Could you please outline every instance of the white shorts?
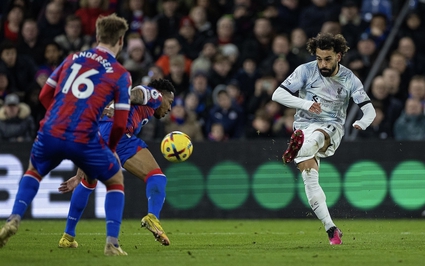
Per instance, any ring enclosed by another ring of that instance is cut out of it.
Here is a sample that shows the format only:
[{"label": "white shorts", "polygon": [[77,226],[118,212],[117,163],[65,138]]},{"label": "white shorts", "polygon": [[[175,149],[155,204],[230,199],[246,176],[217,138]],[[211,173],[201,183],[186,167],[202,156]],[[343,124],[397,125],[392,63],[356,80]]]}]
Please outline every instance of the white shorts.
[{"label": "white shorts", "polygon": [[295,128],[296,130],[299,129],[303,131],[304,137],[304,141],[310,137],[316,129],[321,129],[326,132],[327,132],[330,137],[330,146],[323,152],[319,151],[314,155],[303,157],[299,156],[295,157],[294,162],[298,164],[299,163],[310,159],[315,158],[318,164],[320,163],[320,158],[324,158],[329,157],[333,155],[340,144],[344,133],[344,129],[338,124],[326,122],[320,123],[314,122],[316,123],[296,125]]}]

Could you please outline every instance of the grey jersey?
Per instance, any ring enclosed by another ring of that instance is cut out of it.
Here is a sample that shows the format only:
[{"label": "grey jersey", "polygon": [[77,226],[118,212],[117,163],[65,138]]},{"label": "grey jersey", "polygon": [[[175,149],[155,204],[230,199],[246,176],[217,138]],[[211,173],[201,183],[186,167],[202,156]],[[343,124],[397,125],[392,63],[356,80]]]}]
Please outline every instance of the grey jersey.
[{"label": "grey jersey", "polygon": [[315,122],[321,123],[326,122],[331,122],[343,130],[346,117],[347,108],[351,97],[355,103],[361,105],[371,101],[364,90],[362,83],[354,74],[351,70],[339,64],[339,71],[335,76],[329,77],[322,76],[320,72],[316,60],[299,66],[295,70],[280,86],[293,94],[299,90],[299,97],[303,99],[320,103],[322,110],[322,114],[315,114],[306,110],[298,109],[295,115],[294,128],[300,128]]}]

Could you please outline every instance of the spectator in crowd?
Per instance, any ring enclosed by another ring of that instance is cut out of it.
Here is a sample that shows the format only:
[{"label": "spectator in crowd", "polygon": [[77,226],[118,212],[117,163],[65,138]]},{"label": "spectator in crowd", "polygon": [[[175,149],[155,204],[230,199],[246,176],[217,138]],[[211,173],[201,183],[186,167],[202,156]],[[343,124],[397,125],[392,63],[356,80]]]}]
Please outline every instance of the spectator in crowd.
[{"label": "spectator in crowd", "polygon": [[324,22],[329,21],[338,21],[338,17],[340,13],[340,9],[339,5],[333,2],[326,0],[311,0],[311,4],[303,9],[302,10],[300,16],[299,22],[299,26],[306,32],[308,38],[315,36],[320,31],[322,26]]},{"label": "spectator in crowd", "polygon": [[129,29],[127,34],[137,33],[135,34],[141,35],[143,30],[142,31],[142,26],[146,19],[146,18],[151,19],[156,15],[153,9],[148,0],[125,0],[121,1],[121,5],[119,8],[118,15],[126,19],[129,25]]},{"label": "spectator in crowd", "polygon": [[285,56],[278,56],[274,61],[272,67],[272,71],[273,75],[276,80],[276,81],[281,82],[285,80],[291,72],[290,71],[290,66],[288,61],[287,61]]},{"label": "spectator in crowd", "polygon": [[410,76],[425,74],[425,56],[416,52],[416,47],[414,42],[412,38],[410,37],[403,37],[398,41],[398,46],[396,50],[397,51],[405,57],[407,61],[407,70],[410,74]]},{"label": "spectator in crowd", "polygon": [[179,40],[180,45],[181,43],[182,48],[181,52],[185,55],[192,60],[196,59],[199,55],[199,54],[202,49],[205,39],[205,37],[197,33],[194,22],[189,16],[184,16],[180,21],[180,23],[177,37]]},{"label": "spectator in crowd", "polygon": [[378,53],[375,42],[371,39],[367,37],[363,36],[357,43],[356,47],[348,51],[342,63],[351,69],[361,81],[364,81],[376,59]]},{"label": "spectator in crowd", "polygon": [[[34,5],[34,0],[33,1],[27,0],[7,0],[1,2],[5,2],[5,6],[4,13],[0,13],[0,15],[3,14],[7,14],[7,12],[11,10],[14,6],[20,6],[23,10],[24,14],[24,18],[31,17],[35,17],[39,14],[37,13],[33,13],[32,10]],[[38,1],[36,0],[35,0],[36,3]],[[43,1],[45,0],[40,0]]]},{"label": "spectator in crowd", "polygon": [[[154,63],[161,68],[165,76],[167,76],[170,72],[170,58],[181,53],[181,46],[178,40],[178,39],[173,37],[173,38],[166,39],[164,43],[164,50],[163,55],[161,55],[159,59]],[[187,74],[190,75],[191,64],[192,62],[190,59],[185,56],[185,65],[184,69]]]},{"label": "spectator in crowd", "polygon": [[64,33],[55,37],[54,41],[59,44],[65,56],[69,54],[89,49],[92,37],[86,35],[82,35],[82,25],[81,18],[73,14],[68,16],[67,16],[65,20]]},{"label": "spectator in crowd", "polygon": [[254,117],[252,121],[247,127],[245,135],[246,138],[251,139],[257,139],[270,138],[274,137],[272,129],[272,120],[268,113],[263,108],[259,108],[256,112]]},{"label": "spectator in crowd", "polygon": [[253,25],[254,16],[255,12],[252,7],[252,0],[235,0],[231,11],[225,12],[230,15],[231,15],[234,21],[234,30],[235,28],[234,34],[244,39],[249,38],[252,31]]},{"label": "spectator in crowd", "polygon": [[16,93],[22,99],[24,98],[25,94],[28,90],[28,85],[34,81],[34,78],[37,68],[35,64],[31,58],[25,55],[19,55],[17,52],[17,48],[15,44],[11,42],[6,40],[0,44],[0,68],[4,68],[7,70],[8,74],[11,91]]},{"label": "spectator in crowd", "polygon": [[253,35],[243,41],[241,48],[241,58],[251,57],[256,59],[256,63],[258,64],[272,52],[272,45],[274,34],[272,26],[269,19],[265,18],[256,18],[253,30]]},{"label": "spectator in crowd", "polygon": [[206,39],[212,38],[216,35],[215,34],[211,21],[208,20],[207,13],[204,7],[198,5],[196,6],[192,7],[191,11],[190,9],[189,17],[193,20],[196,31],[197,30],[198,34],[202,36]]},{"label": "spectator in crowd", "polygon": [[33,119],[30,113],[30,108],[25,103],[21,103],[18,95],[12,93],[7,95],[4,102],[4,106],[0,108],[0,141],[17,142],[32,141],[35,136],[35,128]]},{"label": "spectator in crowd", "polygon": [[164,39],[167,39],[173,37],[175,33],[179,31],[179,25],[182,15],[178,11],[180,3],[178,0],[161,0],[160,2],[161,8],[161,12],[157,15],[155,19],[156,19],[158,23],[158,27],[159,31]]},{"label": "spectator in crowd", "polygon": [[162,41],[159,35],[157,22],[154,20],[144,20],[144,22],[142,26],[142,39],[145,45],[147,51],[148,51],[155,61],[162,55]]},{"label": "spectator in crowd", "polygon": [[23,54],[31,57],[37,65],[41,64],[43,60],[43,55],[45,47],[45,43],[39,36],[39,32],[36,20],[30,18],[25,20],[24,21],[22,26],[21,35],[20,40],[19,38],[17,49],[19,54]]},{"label": "spectator in crowd", "polygon": [[76,16],[80,17],[82,24],[82,29],[83,35],[92,36],[92,38],[95,34],[96,26],[96,21],[99,16],[106,16],[112,13],[109,9],[109,0],[80,0],[80,7],[75,13]]},{"label": "spectator in crowd", "polygon": [[228,136],[225,134],[224,127],[221,123],[215,123],[211,125],[211,129],[209,133],[208,134],[208,140],[215,142],[223,142],[227,140],[228,140]]},{"label": "spectator in crowd", "polygon": [[421,140],[425,140],[425,117],[422,104],[418,99],[410,98],[406,100],[404,111],[400,115],[395,122],[394,131],[394,135],[396,140],[414,140],[416,141]]},{"label": "spectator in crowd", "polygon": [[190,137],[192,141],[201,141],[204,139],[202,130],[201,125],[198,121],[195,113],[185,108],[183,99],[177,97],[174,101],[174,105],[171,110],[170,114],[164,118],[165,132],[178,131],[184,132]]},{"label": "spectator in crowd", "polygon": [[[244,96],[244,98],[248,100],[254,93],[255,89],[256,80],[260,78],[262,76],[257,68],[257,64],[253,58],[248,57],[244,59],[242,63],[242,67],[237,71],[234,78],[237,79],[240,85],[241,91]],[[244,102],[247,103],[247,101]]]},{"label": "spectator in crowd", "polygon": [[243,109],[244,109],[245,104],[245,100],[244,96],[241,91],[239,81],[235,79],[231,79],[227,85],[226,84],[226,89],[229,95],[232,100],[232,102]]},{"label": "spectator in crowd", "polygon": [[389,59],[388,66],[389,67],[396,69],[400,74],[400,86],[402,95],[405,95],[408,87],[409,82],[412,77],[412,73],[408,71],[407,66],[407,61],[404,55],[397,51],[393,51],[390,55]]},{"label": "spectator in crowd", "polygon": [[126,55],[124,59],[123,65],[131,74],[133,82],[136,82],[140,80],[148,74],[149,69],[154,63],[153,59],[150,54],[146,51],[145,46],[141,39],[137,36],[139,35],[132,33],[134,34],[128,35],[127,44]]},{"label": "spectator in crowd", "polygon": [[391,95],[403,102],[405,101],[406,97],[403,92],[406,90],[401,90],[400,87],[400,73],[395,69],[390,67],[386,67],[382,72],[382,76],[384,80],[385,84],[385,85],[388,89],[390,95]]},{"label": "spectator in crowd", "polygon": [[348,47],[355,48],[360,39],[361,34],[365,31],[368,26],[368,24],[362,17],[359,11],[359,5],[357,1],[351,0],[345,0],[342,5],[341,10],[339,17],[339,21],[342,27],[341,32],[346,39]]},{"label": "spectator in crowd", "polygon": [[207,73],[202,71],[198,71],[193,74],[191,82],[189,89],[189,94],[193,94],[197,97],[198,103],[196,110],[197,115],[200,120],[206,121],[208,114],[208,112],[213,105],[212,90],[208,83],[208,78]]},{"label": "spectator in crowd", "polygon": [[362,33],[361,37],[364,38],[368,38],[372,39],[375,43],[377,49],[381,49],[390,31],[389,22],[385,14],[379,13],[375,13],[377,14],[373,14],[369,27]]},{"label": "spectator in crowd", "polygon": [[39,18],[38,23],[39,34],[39,38],[45,41],[52,41],[58,36],[65,32],[64,25],[65,25],[64,18],[64,13],[63,6],[53,1],[46,5],[45,13]]},{"label": "spectator in crowd", "polygon": [[196,114],[196,118],[198,122],[199,121],[201,126],[203,127],[205,123],[206,113],[206,111],[205,106],[202,107],[197,96],[194,92],[190,92],[185,95],[184,100],[184,105],[187,110],[192,112]]},{"label": "spectator in crowd", "polygon": [[313,56],[309,54],[306,48],[307,38],[307,37],[303,29],[299,28],[296,28],[292,30],[290,37],[290,42],[291,46],[290,50],[292,54],[294,54],[297,58],[299,63],[305,63],[309,61],[314,60]]},{"label": "spectator in crowd", "polygon": [[237,45],[237,46],[241,44],[241,39],[239,36],[235,35],[235,24],[233,18],[227,15],[224,15],[217,21],[216,36],[218,46],[224,45],[230,43]]},{"label": "spectator in crowd", "polygon": [[199,71],[208,72],[210,71],[214,57],[216,56],[218,51],[217,48],[215,41],[212,39],[208,39],[210,40],[206,40],[200,53],[196,59],[192,62],[191,67],[191,74],[192,74]]},{"label": "spectator in crowd", "polygon": [[209,77],[208,82],[210,86],[214,88],[219,85],[222,84],[227,84],[230,80],[232,77],[231,72],[232,68],[232,64],[229,58],[229,57],[223,55],[219,53],[215,57],[212,64],[212,67],[209,73]]},{"label": "spectator in crowd", "polygon": [[425,77],[421,75],[417,75],[411,78],[408,89],[408,98],[410,98],[418,100],[422,105],[423,110],[425,111]]},{"label": "spectator in crowd", "polygon": [[207,132],[211,132],[212,125],[218,123],[223,125],[225,135],[229,137],[229,139],[237,139],[241,138],[244,134],[244,118],[242,109],[233,104],[231,99],[226,89],[225,88],[217,90],[214,90],[214,105],[211,109],[207,120],[206,129]]},{"label": "spectator in crowd", "polygon": [[24,9],[21,7],[23,6],[15,5],[7,12],[6,19],[2,20],[0,24],[0,41],[5,40],[9,40],[17,44],[21,27],[21,26],[24,20]]},{"label": "spectator in crowd", "polygon": [[189,76],[185,71],[185,58],[182,54],[178,54],[173,56],[170,58],[170,71],[169,75],[166,75],[166,79],[168,79],[173,85],[176,91],[176,96],[181,96],[182,98],[184,94],[188,92],[189,86]]},{"label": "spectator in crowd", "polygon": [[[217,22],[222,14],[226,13],[223,13],[222,2],[218,1],[206,0],[195,0],[195,2],[193,6],[199,6],[203,8],[206,12],[208,21],[210,21],[213,26],[214,30]],[[231,1],[227,1],[225,2],[229,2]]]},{"label": "spectator in crowd", "polygon": [[283,26],[282,30],[281,28],[282,33],[290,34],[291,31],[296,28],[299,27],[299,18],[301,11],[300,5],[300,1],[298,0],[281,0],[279,1],[278,2],[278,10],[280,19]]},{"label": "spectator in crowd", "polygon": [[384,117],[382,122],[380,123],[385,131],[386,131],[389,138],[393,138],[394,137],[393,133],[394,123],[401,113],[403,108],[403,103],[399,100],[390,95],[388,89],[385,85],[385,82],[382,76],[378,76],[373,79],[370,95],[371,101],[375,104],[373,105],[381,104]]},{"label": "spectator in crowd", "polygon": [[295,69],[301,62],[301,59],[291,52],[291,45],[288,35],[278,35],[273,39],[271,52],[266,57],[259,66],[263,70],[262,74],[271,72],[273,63],[276,58],[280,56],[285,56],[286,60],[289,62],[291,71]]},{"label": "spectator in crowd", "polygon": [[410,37],[414,41],[417,52],[425,57],[425,38],[423,38],[423,34],[425,30],[425,25],[421,16],[420,12],[416,10],[412,10],[407,16],[403,24],[398,32],[398,38],[406,37]]},{"label": "spectator in crowd", "polygon": [[52,41],[48,43],[47,43],[45,47],[44,54],[44,59],[42,65],[39,66],[39,69],[46,69],[50,70],[50,73],[54,73],[52,72],[60,65],[64,58],[62,49],[61,48],[56,42]]},{"label": "spectator in crowd", "polygon": [[[279,12],[278,5],[273,1],[269,1],[267,2],[266,2],[262,12],[261,15],[269,20],[275,33],[284,33],[286,29],[287,29],[284,21],[280,15],[279,17]],[[289,34],[289,32],[286,33]]]}]

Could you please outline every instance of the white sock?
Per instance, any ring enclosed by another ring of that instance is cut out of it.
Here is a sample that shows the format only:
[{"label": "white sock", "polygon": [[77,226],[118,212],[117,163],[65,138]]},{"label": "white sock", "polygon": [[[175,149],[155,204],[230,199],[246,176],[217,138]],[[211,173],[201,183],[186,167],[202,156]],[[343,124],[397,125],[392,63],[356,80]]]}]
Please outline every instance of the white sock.
[{"label": "white sock", "polygon": [[310,205],[312,209],[315,213],[318,219],[322,222],[324,226],[326,231],[335,225],[332,220],[326,203],[326,197],[319,183],[319,175],[316,169],[312,169],[302,171],[302,175],[305,187],[305,191]]},{"label": "white sock", "polygon": [[315,155],[324,145],[325,141],[325,137],[323,133],[319,131],[314,131],[308,139],[305,139],[303,144],[299,151],[297,156],[304,157]]}]

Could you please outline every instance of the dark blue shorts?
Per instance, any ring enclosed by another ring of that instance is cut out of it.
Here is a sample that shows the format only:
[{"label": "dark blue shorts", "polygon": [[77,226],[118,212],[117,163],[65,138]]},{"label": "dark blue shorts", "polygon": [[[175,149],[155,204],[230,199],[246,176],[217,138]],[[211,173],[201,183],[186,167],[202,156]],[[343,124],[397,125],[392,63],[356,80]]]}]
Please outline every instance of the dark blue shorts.
[{"label": "dark blue shorts", "polygon": [[67,159],[71,160],[76,165],[84,171],[90,178],[105,181],[109,179],[119,171],[120,166],[114,155],[100,135],[98,134],[88,143],[78,143],[71,141],[64,140],[40,133],[34,143],[31,152],[31,162],[42,177],[46,175],[60,164],[62,160]]},{"label": "dark blue shorts", "polygon": [[[136,154],[140,150],[148,147],[146,143],[142,140],[134,135],[130,136],[124,134],[120,140],[117,147],[116,151],[120,159],[122,165],[124,165],[127,160]],[[108,141],[110,133],[112,126],[112,122],[100,122],[100,133],[102,137],[106,141]]]}]

